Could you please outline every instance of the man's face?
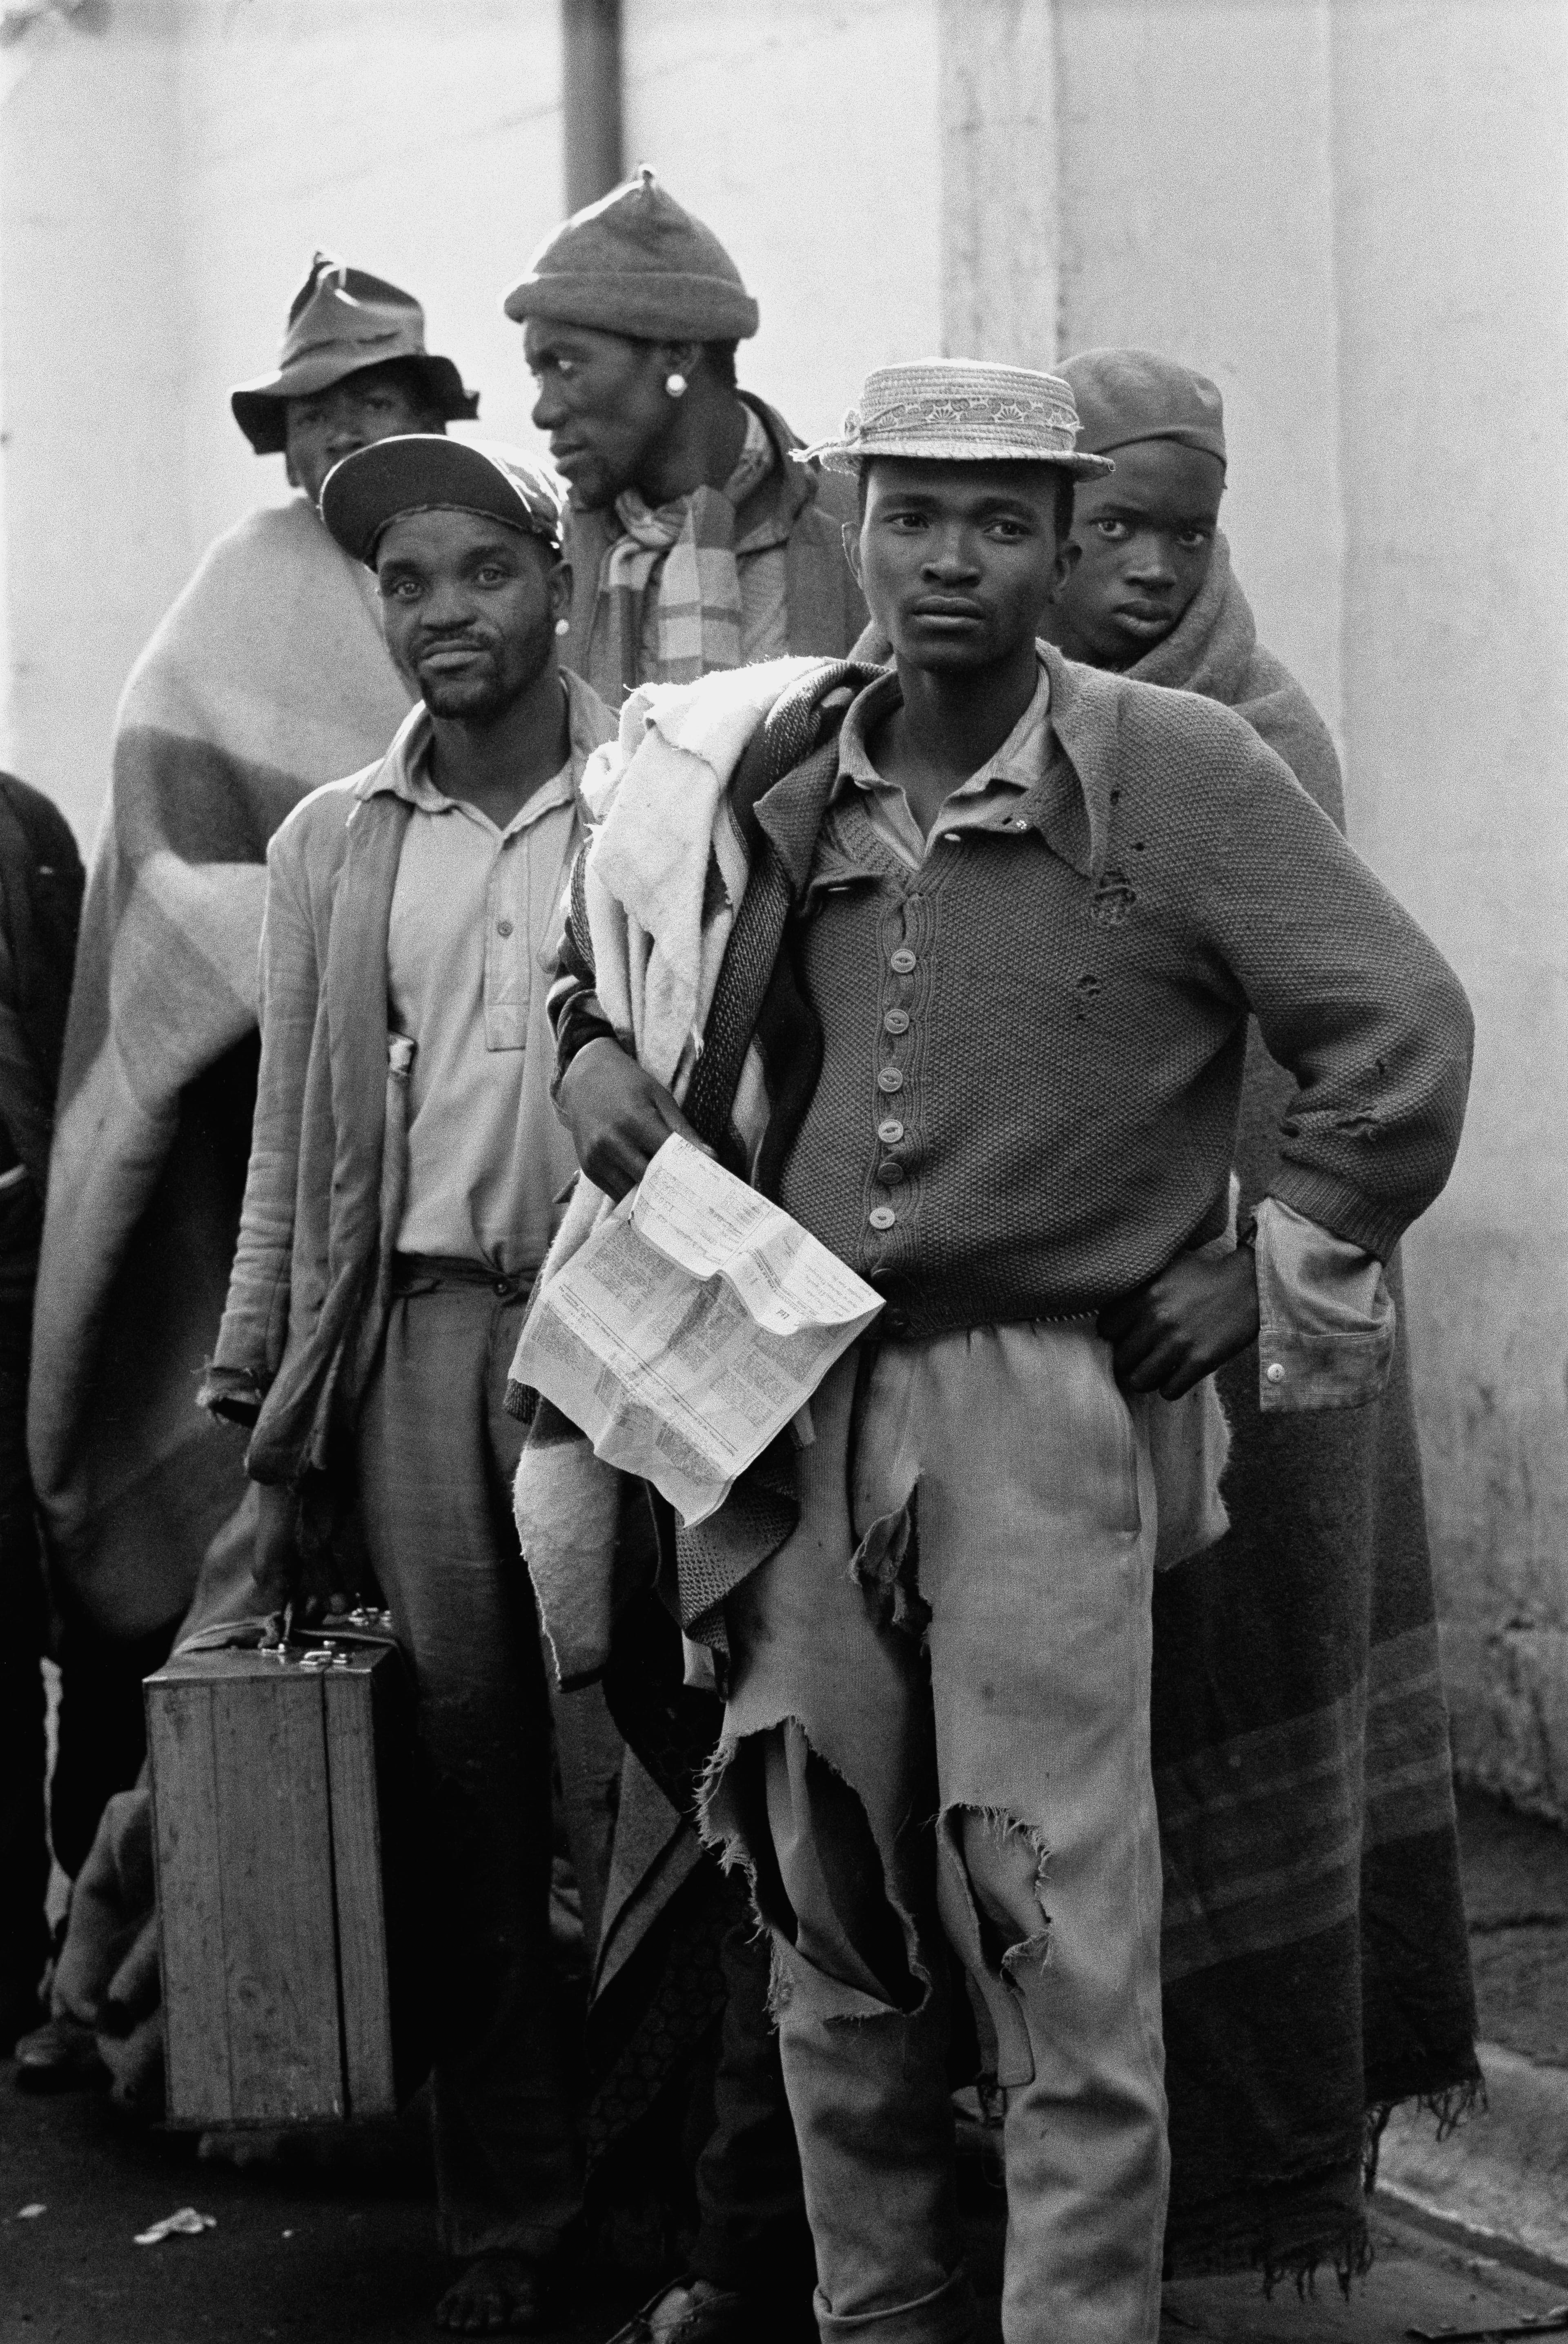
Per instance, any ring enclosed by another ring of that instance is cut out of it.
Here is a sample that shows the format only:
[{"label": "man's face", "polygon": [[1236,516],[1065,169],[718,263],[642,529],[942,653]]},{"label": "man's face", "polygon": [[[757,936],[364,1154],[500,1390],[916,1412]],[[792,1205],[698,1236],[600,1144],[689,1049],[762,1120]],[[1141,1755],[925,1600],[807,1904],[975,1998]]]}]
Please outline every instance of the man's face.
[{"label": "man's face", "polygon": [[349,453],[387,438],[439,428],[393,361],[355,371],[322,391],[286,401],[286,452],[289,481],[319,504],[322,484],[332,467]]},{"label": "man's face", "polygon": [[1079,485],[1075,502],[1073,537],[1081,557],[1055,600],[1056,634],[1069,655],[1117,671],[1130,666],[1173,630],[1201,588],[1210,561],[1225,474],[1217,457],[1169,440],[1144,440],[1115,450],[1113,474]]},{"label": "man's face", "polygon": [[524,359],[538,389],[531,417],[536,428],[549,435],[551,461],[571,485],[575,503],[592,510],[605,508],[645,472],[650,457],[672,422],[672,402],[663,384],[672,366],[667,347],[602,331],[529,319],[523,332]]},{"label": "man's face", "polygon": [[926,671],[961,672],[995,665],[1035,638],[1052,589],[1064,580],[1072,557],[1057,541],[1056,517],[1057,473],[1051,466],[1021,462],[936,462],[877,458],[869,470],[859,542],[859,574],[872,612],[888,636],[896,655]]},{"label": "man's face", "polygon": [[394,662],[420,693],[431,714],[483,724],[494,722],[539,678],[552,656],[555,619],[566,613],[571,572],[542,540],[481,516],[448,509],[400,515],[385,529],[376,556],[385,638]]}]

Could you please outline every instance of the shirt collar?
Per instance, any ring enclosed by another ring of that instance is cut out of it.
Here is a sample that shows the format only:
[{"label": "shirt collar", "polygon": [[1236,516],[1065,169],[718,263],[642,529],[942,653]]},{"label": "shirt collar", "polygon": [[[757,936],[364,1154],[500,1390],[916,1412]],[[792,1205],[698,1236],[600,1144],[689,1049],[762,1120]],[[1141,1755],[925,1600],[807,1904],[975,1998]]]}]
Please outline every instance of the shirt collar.
[{"label": "shirt collar", "polygon": [[[437,789],[428,771],[432,726],[423,702],[417,702],[404,720],[379,764],[370,769],[356,786],[354,794],[360,799],[393,794],[418,810],[432,813],[443,812],[456,803]],[[568,702],[570,745],[569,760],[561,771],[531,797],[507,832],[568,799],[576,801],[580,820],[587,821],[580,793],[583,770],[594,749],[615,735],[615,721],[595,693],[572,671],[560,671]]]},{"label": "shirt collar", "polygon": [[[1017,813],[1072,869],[1087,877],[1103,869],[1108,846],[1111,792],[1118,767],[1127,753],[1123,722],[1128,694],[1159,689],[1128,684],[1124,679],[1069,662],[1051,645],[1041,643],[1037,654],[1049,685],[1048,750],[1026,791]],[[829,744],[784,776],[758,800],[754,812],[789,876],[797,904],[804,894],[821,821],[838,782],[839,758],[836,744]],[[887,680],[878,675],[858,696],[861,701]]]},{"label": "shirt collar", "polygon": [[[1050,675],[1042,660],[1038,666],[1036,690],[1025,711],[995,754],[952,794],[975,797],[997,785],[1026,793],[1038,785],[1048,765],[1051,751],[1049,716],[1051,702]],[[896,787],[877,772],[865,748],[867,737],[901,700],[895,669],[887,671],[862,690],[847,710],[839,736],[838,774],[833,795],[842,797],[852,785],[869,790],[885,790]]]}]

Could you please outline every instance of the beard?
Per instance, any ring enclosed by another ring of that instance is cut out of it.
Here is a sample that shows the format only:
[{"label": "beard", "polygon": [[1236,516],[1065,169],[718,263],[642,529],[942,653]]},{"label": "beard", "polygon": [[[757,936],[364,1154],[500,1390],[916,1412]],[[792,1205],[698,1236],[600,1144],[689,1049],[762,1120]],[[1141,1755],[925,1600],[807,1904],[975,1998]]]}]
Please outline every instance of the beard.
[{"label": "beard", "polygon": [[416,663],[415,681],[430,715],[483,725],[498,720],[535,682],[549,662],[554,638],[553,623],[547,610],[524,633],[500,642],[481,642],[471,647],[476,654],[474,664],[461,673],[430,672]]}]

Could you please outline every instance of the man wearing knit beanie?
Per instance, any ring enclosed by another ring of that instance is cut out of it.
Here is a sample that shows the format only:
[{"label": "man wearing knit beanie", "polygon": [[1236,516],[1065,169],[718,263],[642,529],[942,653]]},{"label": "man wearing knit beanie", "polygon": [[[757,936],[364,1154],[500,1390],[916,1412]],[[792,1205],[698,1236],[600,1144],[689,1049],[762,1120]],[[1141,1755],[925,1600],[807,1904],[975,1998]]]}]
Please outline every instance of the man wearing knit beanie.
[{"label": "man wearing knit beanie", "polygon": [[774,409],[735,388],[735,345],[757,332],[759,310],[725,248],[646,169],[566,222],[541,248],[503,304],[524,330],[524,358],[539,386],[533,417],[572,491],[571,555],[576,586],[564,660],[613,706],[640,682],[685,680],[788,652],[842,655],[865,624],[865,608],[842,551],[841,527],[855,516],[842,484],[789,459],[799,441]]},{"label": "man wearing knit beanie", "polygon": [[[843,550],[843,527],[855,520],[854,483],[794,459],[800,441],[773,408],[735,388],[735,345],[757,332],[759,310],[723,245],[645,170],[566,222],[541,248],[503,306],[524,330],[524,356],[539,387],[533,417],[572,491],[568,546],[575,582],[564,660],[613,707],[643,682],[686,680],[785,653],[846,654],[865,624],[866,610]],[[712,1932],[728,1922],[721,1955],[726,1991],[714,2098],[718,2122],[695,2170],[699,2226],[686,2278],[657,2297],[632,2325],[640,2344],[718,2344],[725,2337],[775,2335],[792,2320],[810,2333],[811,2248],[768,1995],[768,1947],[755,1936],[743,1894],[718,1884],[709,1857],[693,1873],[666,1865],[692,1912],[685,1925]],[[638,1763],[645,1754],[662,1786],[683,1810],[720,1728],[719,1702],[683,1685],[680,1642],[652,1592],[624,1612],[604,1689],[634,1751],[622,1813],[646,1814],[651,1787]],[[656,1973],[662,1930],[605,1986],[605,2022],[642,1994],[656,2016],[673,1985]],[[660,1762],[673,1740],[691,1760],[683,1783]],[[601,2187],[613,2196],[612,2149],[601,2165]],[[614,2075],[601,2079],[604,2105],[616,2101]]]}]

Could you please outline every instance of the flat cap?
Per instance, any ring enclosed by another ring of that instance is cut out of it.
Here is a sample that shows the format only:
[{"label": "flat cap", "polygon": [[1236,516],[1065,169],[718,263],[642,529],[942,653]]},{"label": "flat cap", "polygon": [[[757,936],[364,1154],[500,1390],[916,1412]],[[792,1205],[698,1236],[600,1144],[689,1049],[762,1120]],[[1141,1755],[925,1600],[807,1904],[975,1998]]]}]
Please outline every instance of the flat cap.
[{"label": "flat cap", "polygon": [[1221,393],[1214,381],[1182,364],[1154,352],[1136,348],[1098,348],[1074,356],[1062,362],[1061,373],[1072,389],[1081,420],[1080,447],[1101,454],[1142,440],[1165,439],[1207,452],[1224,465],[1227,460]]},{"label": "flat cap", "polygon": [[731,258],[713,232],[683,209],[644,166],[636,176],[567,220],[533,255],[528,272],[503,297],[506,315],[520,324],[531,318],[648,340],[733,341],[757,332],[760,313]]},{"label": "flat cap", "polygon": [[496,442],[459,441],[433,433],[391,437],[352,452],[328,473],[321,493],[320,515],[336,541],[353,558],[373,569],[380,538],[390,521],[409,512],[453,509],[490,518],[524,533],[536,535],[558,551],[563,541],[563,509],[551,480],[518,451]]}]

